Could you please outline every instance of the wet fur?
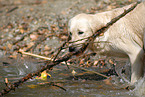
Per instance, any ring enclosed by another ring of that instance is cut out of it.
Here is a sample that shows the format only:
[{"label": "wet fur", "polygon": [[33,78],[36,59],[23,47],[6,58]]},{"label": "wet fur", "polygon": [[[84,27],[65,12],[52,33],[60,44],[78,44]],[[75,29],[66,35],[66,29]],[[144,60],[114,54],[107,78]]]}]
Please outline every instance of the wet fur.
[{"label": "wet fur", "polygon": [[[137,6],[133,11],[129,13],[114,24],[105,32],[103,36],[100,36],[95,39],[96,40],[94,41],[99,43],[90,44],[89,48],[99,54],[103,55],[121,57],[129,57],[131,64],[131,71],[132,73],[131,78],[131,82],[132,84],[136,82],[138,80],[143,77],[144,71],[143,73],[144,63],[144,52],[143,48],[144,43],[145,23],[145,2],[143,2]],[[72,34],[71,39],[72,37],[71,41],[75,41],[79,39],[85,38],[92,35],[94,32],[109,22],[114,18],[122,13],[123,13],[124,9],[127,9],[131,7],[131,5],[129,5],[122,8],[118,8],[113,10],[95,14],[85,14],[83,13],[76,16],[71,19],[69,23],[69,30]],[[74,44],[76,44],[83,43],[85,40],[81,41],[79,41]],[[84,32],[83,34],[79,35],[78,33],[79,31]]]}]

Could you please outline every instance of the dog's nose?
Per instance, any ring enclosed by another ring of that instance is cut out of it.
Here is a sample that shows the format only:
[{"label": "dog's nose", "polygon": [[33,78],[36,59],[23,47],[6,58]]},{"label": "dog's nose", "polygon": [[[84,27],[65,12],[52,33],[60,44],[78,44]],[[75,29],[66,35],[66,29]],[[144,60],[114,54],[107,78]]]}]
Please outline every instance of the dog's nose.
[{"label": "dog's nose", "polygon": [[75,47],[71,47],[73,46],[69,47],[69,52],[71,52],[75,51]]}]

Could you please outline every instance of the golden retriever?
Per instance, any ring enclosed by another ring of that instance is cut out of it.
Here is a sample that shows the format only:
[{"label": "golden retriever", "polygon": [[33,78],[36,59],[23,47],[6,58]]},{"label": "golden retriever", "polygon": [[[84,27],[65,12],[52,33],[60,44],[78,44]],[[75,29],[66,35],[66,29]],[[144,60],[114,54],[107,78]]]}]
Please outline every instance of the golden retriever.
[{"label": "golden retriever", "polygon": [[[131,65],[131,84],[133,84],[143,77],[144,71],[143,72],[144,66],[144,51],[143,47],[144,43],[145,25],[145,2],[141,2],[143,3],[138,4],[136,8],[125,16],[119,20],[108,29],[105,31],[104,35],[97,37],[94,42],[89,44],[89,49],[90,49],[98,53],[98,54],[110,56],[123,57],[129,57],[129,58]],[[72,18],[69,22],[69,27],[68,29],[71,36],[71,41],[75,41],[91,36],[97,30],[105,25],[109,22],[114,18],[124,12],[124,9],[127,9],[131,7],[132,5],[133,4],[121,8],[113,9],[113,10],[95,14],[84,14],[86,13],[79,14]],[[80,47],[75,46],[75,44],[80,44],[86,41],[84,40],[76,42],[72,44],[71,43],[71,47],[69,47],[69,51],[74,51],[78,49]]]}]

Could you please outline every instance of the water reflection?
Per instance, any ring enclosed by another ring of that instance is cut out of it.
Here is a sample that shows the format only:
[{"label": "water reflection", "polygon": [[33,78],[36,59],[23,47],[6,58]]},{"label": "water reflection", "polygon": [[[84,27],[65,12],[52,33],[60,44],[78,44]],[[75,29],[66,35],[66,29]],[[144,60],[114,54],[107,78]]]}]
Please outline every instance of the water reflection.
[{"label": "water reflection", "polygon": [[[63,97],[109,97],[136,97],[136,93],[138,95],[140,95],[140,93],[144,93],[144,90],[143,89],[145,85],[143,82],[144,82],[144,80],[140,83],[136,89],[136,90],[129,91],[121,88],[119,86],[123,85],[125,83],[120,81],[119,77],[116,76],[112,77],[112,81],[107,80],[109,79],[104,79],[97,81],[93,79],[94,80],[88,80],[81,78],[76,79],[72,77],[72,75],[71,71],[75,69],[76,72],[77,70],[77,74],[82,74],[85,72],[84,71],[74,68],[71,67],[69,71],[67,68],[67,66],[63,65],[58,65],[51,71],[49,72],[52,76],[53,77],[45,81],[37,80],[36,79],[30,80],[21,86],[15,91],[11,91],[11,93],[7,94],[10,97],[34,97]],[[4,64],[0,63],[0,90],[1,90],[5,87],[4,82],[4,78],[8,77],[9,81],[15,81],[26,75],[28,73],[35,71],[40,68],[41,65],[45,65],[43,63],[39,63],[28,58],[24,59],[19,59],[10,61],[8,66],[4,66]],[[57,87],[51,86],[48,84],[39,84],[41,83],[45,83],[48,82],[54,82],[58,85],[63,87],[67,90],[66,92],[61,89]],[[95,77],[94,75],[89,74],[89,76],[91,76]],[[143,86],[142,87],[142,88],[139,87]],[[143,97],[142,94],[141,97]]]}]

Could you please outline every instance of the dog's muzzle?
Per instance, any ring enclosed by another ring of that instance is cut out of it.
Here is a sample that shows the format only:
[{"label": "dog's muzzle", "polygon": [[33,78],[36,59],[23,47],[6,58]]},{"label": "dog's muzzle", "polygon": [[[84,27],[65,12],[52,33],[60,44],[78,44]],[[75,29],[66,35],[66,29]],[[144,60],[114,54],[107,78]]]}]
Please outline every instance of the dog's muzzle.
[{"label": "dog's muzzle", "polygon": [[75,47],[71,46],[69,48],[69,52],[71,52],[75,51]]}]

